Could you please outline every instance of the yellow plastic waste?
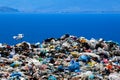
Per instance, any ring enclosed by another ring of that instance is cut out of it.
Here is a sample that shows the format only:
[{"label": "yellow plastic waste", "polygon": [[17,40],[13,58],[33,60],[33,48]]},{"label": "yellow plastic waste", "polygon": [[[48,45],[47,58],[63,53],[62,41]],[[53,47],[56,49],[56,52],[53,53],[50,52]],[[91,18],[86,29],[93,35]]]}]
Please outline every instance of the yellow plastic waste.
[{"label": "yellow plastic waste", "polygon": [[81,43],[86,43],[87,42],[86,39],[83,38],[79,40]]},{"label": "yellow plastic waste", "polygon": [[79,47],[77,46],[73,46],[74,49],[77,49]]},{"label": "yellow plastic waste", "polygon": [[16,63],[15,66],[16,67],[18,67],[20,65]]},{"label": "yellow plastic waste", "polygon": [[56,48],[52,45],[51,44],[50,49],[53,49]]},{"label": "yellow plastic waste", "polygon": [[93,62],[88,62],[88,65],[92,67],[97,63],[95,62],[91,61]]},{"label": "yellow plastic waste", "polygon": [[71,52],[71,53],[74,58],[78,57],[78,53],[76,52]]},{"label": "yellow plastic waste", "polygon": [[18,57],[15,57],[13,58],[15,61],[19,59]]}]

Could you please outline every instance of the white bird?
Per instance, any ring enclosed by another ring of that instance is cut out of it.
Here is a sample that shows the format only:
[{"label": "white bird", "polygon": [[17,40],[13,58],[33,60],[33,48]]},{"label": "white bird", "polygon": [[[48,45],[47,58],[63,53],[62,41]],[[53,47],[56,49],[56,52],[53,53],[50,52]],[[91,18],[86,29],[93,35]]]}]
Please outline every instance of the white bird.
[{"label": "white bird", "polygon": [[25,36],[22,34],[18,34],[17,36],[13,36],[13,40],[14,39],[18,40],[23,38]]},{"label": "white bird", "polygon": [[40,42],[36,42],[38,43],[35,43],[35,45],[40,45]]},{"label": "white bird", "polygon": [[13,36],[13,39],[16,39],[17,37],[18,36]]}]

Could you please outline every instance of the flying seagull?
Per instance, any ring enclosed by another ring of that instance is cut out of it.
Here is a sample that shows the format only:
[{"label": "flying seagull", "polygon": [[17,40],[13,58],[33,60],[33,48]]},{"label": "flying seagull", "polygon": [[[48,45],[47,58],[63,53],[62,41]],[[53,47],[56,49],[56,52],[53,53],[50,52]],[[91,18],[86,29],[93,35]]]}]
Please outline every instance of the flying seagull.
[{"label": "flying seagull", "polygon": [[13,36],[13,39],[18,40],[22,39],[24,36],[23,34],[18,34],[17,36]]}]

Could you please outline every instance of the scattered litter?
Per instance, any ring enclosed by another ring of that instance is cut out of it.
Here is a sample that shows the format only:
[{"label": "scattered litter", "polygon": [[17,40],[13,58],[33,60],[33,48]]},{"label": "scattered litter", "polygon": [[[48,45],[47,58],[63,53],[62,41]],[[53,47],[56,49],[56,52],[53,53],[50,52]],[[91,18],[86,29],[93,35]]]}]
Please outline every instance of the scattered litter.
[{"label": "scattered litter", "polygon": [[[97,40],[97,39],[92,38],[89,40],[84,37],[77,37],[72,35],[66,34],[59,38],[60,39],[54,38],[49,38],[43,41],[42,43],[38,42],[34,44],[30,44],[29,42],[25,42],[25,41],[12,46],[5,44],[0,43],[0,80],[109,80],[119,80],[120,78],[120,47],[118,43],[111,41],[105,41],[105,40],[101,38]],[[14,39],[18,40],[23,38],[25,36],[22,34],[18,34],[17,36],[13,36]]]}]

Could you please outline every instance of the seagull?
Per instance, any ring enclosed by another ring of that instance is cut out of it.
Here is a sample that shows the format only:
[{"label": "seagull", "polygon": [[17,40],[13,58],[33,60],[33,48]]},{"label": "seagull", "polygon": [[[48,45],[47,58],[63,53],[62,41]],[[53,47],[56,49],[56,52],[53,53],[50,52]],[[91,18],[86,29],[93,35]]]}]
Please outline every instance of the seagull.
[{"label": "seagull", "polygon": [[13,39],[18,40],[22,39],[24,36],[23,34],[18,34],[17,36],[13,36]]}]

